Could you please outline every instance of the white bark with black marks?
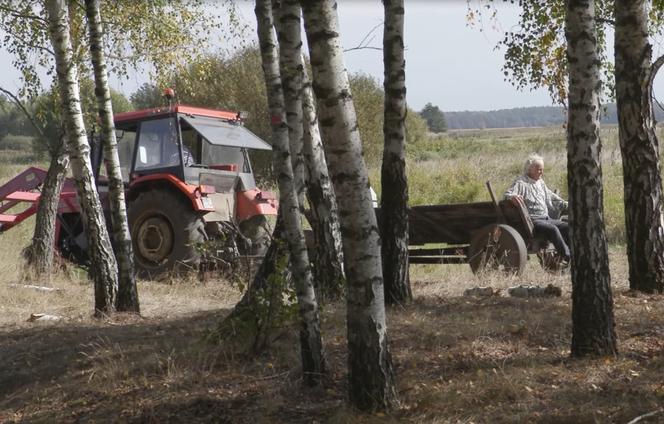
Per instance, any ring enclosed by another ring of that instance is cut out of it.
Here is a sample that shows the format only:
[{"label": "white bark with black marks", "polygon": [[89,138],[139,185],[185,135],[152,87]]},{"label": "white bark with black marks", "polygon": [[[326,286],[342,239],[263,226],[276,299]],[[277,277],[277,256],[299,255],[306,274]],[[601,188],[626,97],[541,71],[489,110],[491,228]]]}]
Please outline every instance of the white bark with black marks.
[{"label": "white bark with black marks", "polygon": [[40,198],[38,203],[32,242],[26,252],[26,259],[29,269],[34,273],[33,277],[37,279],[43,278],[51,273],[54,255],[54,247],[57,242],[55,239],[57,214],[62,186],[69,166],[69,157],[63,140],[61,138],[59,147],[49,149],[51,158],[48,170],[40,191]]},{"label": "white bark with black marks", "polygon": [[103,29],[101,21],[99,0],[85,0],[91,57],[95,81],[95,93],[97,101],[101,127],[101,140],[104,150],[105,165],[108,177],[110,210],[115,244],[115,254],[118,265],[119,277],[117,304],[117,310],[131,312],[140,313],[140,307],[135,276],[132,244],[127,217],[123,179],[120,166],[114,123],[110,89],[108,83],[107,67],[102,44]]},{"label": "white bark with black marks", "polygon": [[64,0],[46,0],[45,7],[48,16],[49,32],[55,56],[59,93],[61,97],[63,119],[70,155],[72,172],[76,181],[78,198],[87,239],[90,262],[90,277],[94,280],[95,292],[95,310],[97,314],[106,314],[114,311],[118,287],[117,266],[104,220],[104,216],[94,180],[89,152],[90,148],[88,142],[81,107],[78,72],[72,57],[72,49],[69,28],[67,4]]},{"label": "white bark with black marks", "polygon": [[662,192],[658,141],[655,133],[651,94],[648,86],[651,69],[652,48],[648,40],[648,25],[647,2],[643,0],[615,0],[615,64],[616,98],[623,169],[625,217],[630,288],[649,293],[664,291],[664,227],[662,221]]},{"label": "white bark with black marks", "polygon": [[408,185],[405,166],[406,102],[404,43],[404,0],[383,0],[385,20],[383,43],[384,67],[384,146],[381,173],[381,223],[383,274],[385,285],[385,299],[388,304],[403,304],[412,301],[412,295],[409,278],[409,264],[408,245],[409,241],[408,204]]},{"label": "white bark with black marks", "polygon": [[349,382],[349,397],[352,405],[362,410],[385,410],[393,408],[398,402],[394,382],[394,374],[388,347],[379,233],[371,199],[367,168],[362,155],[361,141],[347,73],[342,56],[336,2],[327,0],[315,2],[303,2],[302,6],[313,73],[313,87],[318,101],[319,121],[331,178],[338,203],[344,252],[346,277],[348,286],[347,307]]},{"label": "white bark with black marks", "polygon": [[304,65],[302,59],[301,50],[302,44],[299,0],[272,0],[274,26],[277,32],[279,61],[284,96],[289,136],[289,147],[294,177],[293,181],[301,211],[304,212],[305,186],[305,169],[303,155],[303,128],[302,97]]},{"label": "white bark with black marks", "polygon": [[320,133],[314,97],[311,83],[305,70],[303,77],[303,102],[304,142],[304,156],[307,172],[307,197],[309,201],[311,215],[309,220],[313,230],[315,246],[315,255],[313,259],[315,280],[319,283],[320,291],[325,298],[336,299],[341,298],[345,291],[345,278],[343,266],[343,249],[338,212],[337,202],[329,175],[326,158]]},{"label": "white bark with black marks", "polygon": [[[325,362],[321,338],[319,313],[305,241],[301,223],[301,217],[294,180],[289,148],[289,126],[287,121],[285,101],[280,74],[277,42],[273,29],[273,21],[270,0],[257,0],[255,10],[257,21],[257,30],[266,85],[270,117],[273,133],[272,140],[274,169],[277,174],[278,185],[280,194],[280,213],[284,223],[285,237],[289,245],[299,312],[301,353],[305,380],[308,384],[317,384],[325,372]],[[292,15],[295,5],[282,13]],[[297,126],[296,121],[291,126]]]},{"label": "white bark with black marks", "polygon": [[568,175],[572,261],[571,265],[572,291],[572,356],[599,355],[614,355],[617,350],[607,246],[603,214],[603,192],[600,156],[601,146],[599,135],[600,62],[598,54],[593,0],[567,0],[566,31],[569,78],[567,142],[568,156]]}]

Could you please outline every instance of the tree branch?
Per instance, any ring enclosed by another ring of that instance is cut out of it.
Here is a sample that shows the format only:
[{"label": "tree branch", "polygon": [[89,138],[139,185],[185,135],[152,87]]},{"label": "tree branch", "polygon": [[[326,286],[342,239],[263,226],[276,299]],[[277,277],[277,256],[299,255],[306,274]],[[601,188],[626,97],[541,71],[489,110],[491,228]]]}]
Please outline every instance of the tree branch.
[{"label": "tree branch", "polygon": [[42,138],[46,138],[44,133],[42,129],[38,126],[31,113],[27,109],[16,95],[11,92],[0,86],[0,91],[7,96],[14,102],[17,107],[19,107],[28,119],[34,128]]},{"label": "tree branch", "polygon": [[646,95],[648,99],[654,99],[658,106],[664,110],[661,103],[654,97],[653,92],[653,86],[655,78],[659,70],[664,64],[664,55],[657,58],[653,63],[650,68],[646,87]]},{"label": "tree branch", "polygon": [[658,409],[658,410],[647,413],[639,416],[628,422],[627,424],[633,424],[637,423],[642,420],[642,419],[651,417],[663,412],[664,412],[664,409]]},{"label": "tree branch", "polygon": [[384,22],[381,22],[369,30],[363,38],[358,44],[357,46],[343,50],[343,52],[347,52],[357,50],[361,50],[365,49],[382,51],[382,48],[378,47],[369,46],[368,44],[372,42],[376,35],[375,33],[378,28],[384,25]]},{"label": "tree branch", "polygon": [[16,34],[13,35],[17,42],[24,46],[38,50],[41,50],[51,55],[52,56],[54,56],[54,52],[48,48],[47,47],[38,45],[25,41]]},{"label": "tree branch", "polygon": [[10,7],[0,4],[0,12],[4,12],[13,17],[17,18],[34,20],[39,21],[46,25],[46,19],[36,15],[28,14],[23,14],[18,12]]},{"label": "tree branch", "polygon": [[356,46],[358,47],[347,48],[349,49],[344,49],[343,52],[348,52],[358,50],[375,50],[382,51],[383,49],[379,47],[367,46]]}]

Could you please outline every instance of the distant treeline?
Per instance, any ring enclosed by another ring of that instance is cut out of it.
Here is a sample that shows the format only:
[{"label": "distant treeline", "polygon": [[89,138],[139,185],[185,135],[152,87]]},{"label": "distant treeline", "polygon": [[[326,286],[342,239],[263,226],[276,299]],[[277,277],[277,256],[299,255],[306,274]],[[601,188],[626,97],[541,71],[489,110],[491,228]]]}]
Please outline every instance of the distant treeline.
[{"label": "distant treeline", "polygon": [[[566,111],[560,107],[551,106],[547,107],[529,107],[497,110],[493,111],[472,111],[448,112],[444,113],[448,129],[475,129],[498,128],[534,127],[553,126],[562,125],[566,119]],[[616,105],[612,103],[603,106],[601,122],[607,124],[617,124]],[[660,123],[664,118],[664,112],[659,106],[654,105],[656,120]]]}]

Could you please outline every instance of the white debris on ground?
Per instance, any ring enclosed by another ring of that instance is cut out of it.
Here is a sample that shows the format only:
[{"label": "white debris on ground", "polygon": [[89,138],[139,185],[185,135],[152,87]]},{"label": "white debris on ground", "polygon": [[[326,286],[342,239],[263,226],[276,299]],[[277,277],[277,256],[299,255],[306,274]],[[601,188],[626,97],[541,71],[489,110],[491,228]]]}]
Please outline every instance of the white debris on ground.
[{"label": "white debris on ground", "polygon": [[63,291],[63,289],[51,287],[41,286],[32,285],[16,284],[9,284],[10,287],[17,288],[23,288],[30,289],[43,292],[54,292]]},{"label": "white debris on ground", "polygon": [[501,289],[490,287],[473,287],[475,288],[470,288],[464,291],[464,296],[486,297],[499,296],[501,295]]},{"label": "white debris on ground", "polygon": [[[560,297],[562,294],[562,288],[550,284],[545,287],[537,286],[531,286],[521,285],[507,288],[507,292],[508,296],[525,298],[530,297]],[[502,291],[500,288],[486,287],[474,287],[464,291],[463,295],[466,296],[483,297],[502,296]]]},{"label": "white debris on ground", "polygon": [[58,321],[64,319],[61,316],[38,313],[37,314],[33,313],[34,314],[31,314],[27,321],[28,322],[45,321]]}]

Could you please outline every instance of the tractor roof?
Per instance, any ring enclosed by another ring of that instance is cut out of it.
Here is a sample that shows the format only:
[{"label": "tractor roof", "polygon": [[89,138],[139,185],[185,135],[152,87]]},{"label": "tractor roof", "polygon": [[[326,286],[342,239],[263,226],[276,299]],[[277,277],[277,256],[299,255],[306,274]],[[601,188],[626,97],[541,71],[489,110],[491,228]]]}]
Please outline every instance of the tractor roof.
[{"label": "tractor roof", "polygon": [[115,123],[132,121],[136,121],[155,118],[162,115],[166,115],[174,113],[179,113],[187,115],[201,116],[220,119],[227,121],[239,121],[239,113],[237,112],[222,110],[208,109],[183,105],[172,105],[174,106],[148,109],[115,114],[114,119]]}]

